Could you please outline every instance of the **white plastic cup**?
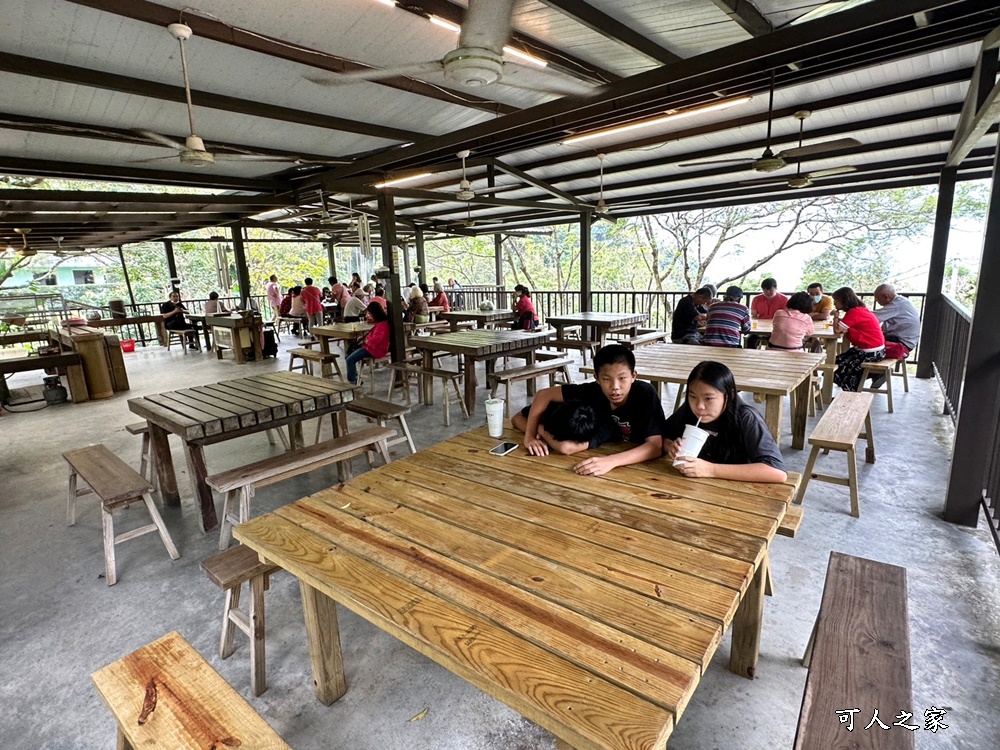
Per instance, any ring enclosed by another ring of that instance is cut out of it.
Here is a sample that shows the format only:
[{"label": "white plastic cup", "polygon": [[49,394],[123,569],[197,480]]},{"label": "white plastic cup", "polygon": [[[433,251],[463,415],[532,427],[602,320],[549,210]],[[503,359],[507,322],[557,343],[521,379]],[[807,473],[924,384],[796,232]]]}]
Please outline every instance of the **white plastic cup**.
[{"label": "white plastic cup", "polygon": [[505,403],[503,399],[487,399],[485,402],[487,418],[488,430],[490,437],[499,438],[503,436],[504,422],[504,411]]},{"label": "white plastic cup", "polygon": [[674,466],[682,465],[685,462],[677,460],[683,457],[697,458],[702,449],[710,433],[694,425],[686,425],[684,430],[682,445],[674,461]]}]

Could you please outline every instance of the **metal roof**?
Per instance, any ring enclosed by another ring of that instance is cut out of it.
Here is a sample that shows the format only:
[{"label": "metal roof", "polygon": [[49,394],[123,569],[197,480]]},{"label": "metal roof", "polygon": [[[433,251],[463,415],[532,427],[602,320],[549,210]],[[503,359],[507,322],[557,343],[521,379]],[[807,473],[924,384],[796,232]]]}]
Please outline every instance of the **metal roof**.
[{"label": "metal roof", "polygon": [[[439,59],[458,45],[459,34],[428,19],[461,26],[469,5],[448,0],[340,0],[335,4],[296,0],[201,0],[196,11],[177,0],[7,0],[0,32],[0,173],[115,180],[239,191],[242,197],[206,204],[204,194],[129,202],[131,194],[89,195],[82,201],[58,192],[46,203],[55,213],[33,215],[37,203],[22,191],[0,190],[0,239],[17,243],[11,228],[31,225],[33,245],[45,250],[60,235],[93,248],[170,235],[198,227],[230,223],[268,211],[263,224],[288,223],[295,231],[349,239],[348,209],[374,210],[375,184],[388,178],[430,173],[392,189],[399,226],[462,233],[576,220],[600,199],[600,153],[604,155],[604,196],[612,216],[936,181],[947,155],[983,39],[1000,24],[996,0],[875,0],[802,24],[790,22],[820,4],[787,0],[516,0],[508,46],[549,62],[544,70],[506,54],[502,81],[469,89],[450,81],[441,70],[374,81],[346,80],[339,75]],[[196,169],[140,131],[151,131],[182,142],[189,132],[178,44],[163,27],[182,19],[195,33],[186,46],[196,130],[213,153],[285,157],[287,162],[222,161]],[[861,143],[793,159],[774,172],[755,171],[752,161],[765,151],[771,81],[774,85],[771,146],[775,152],[799,146],[797,110],[812,111],[803,124],[803,145],[850,137]],[[980,138],[960,168],[960,177],[987,176],[997,139],[995,129]],[[630,131],[563,145],[569,137],[671,114],[688,115]],[[461,150],[471,150],[466,169],[477,196],[471,201],[457,199]],[[839,167],[855,168],[800,188],[789,187],[789,177]],[[699,112],[700,107],[750,96],[749,100],[722,110]],[[539,91],[555,84],[590,93],[566,96]],[[747,162],[681,167],[682,163],[741,158]]]}]

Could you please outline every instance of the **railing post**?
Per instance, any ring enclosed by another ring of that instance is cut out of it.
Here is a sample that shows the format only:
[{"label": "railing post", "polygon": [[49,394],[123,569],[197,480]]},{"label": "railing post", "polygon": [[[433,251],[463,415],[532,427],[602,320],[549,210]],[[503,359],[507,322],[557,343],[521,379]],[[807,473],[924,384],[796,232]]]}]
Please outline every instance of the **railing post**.
[{"label": "railing post", "polygon": [[920,340],[920,349],[916,372],[917,378],[928,378],[933,376],[933,361],[939,355],[938,342],[942,304],[941,296],[944,278],[950,225],[953,208],[957,168],[949,167],[942,170],[938,187],[938,198],[926,293],[923,308],[923,323]]}]

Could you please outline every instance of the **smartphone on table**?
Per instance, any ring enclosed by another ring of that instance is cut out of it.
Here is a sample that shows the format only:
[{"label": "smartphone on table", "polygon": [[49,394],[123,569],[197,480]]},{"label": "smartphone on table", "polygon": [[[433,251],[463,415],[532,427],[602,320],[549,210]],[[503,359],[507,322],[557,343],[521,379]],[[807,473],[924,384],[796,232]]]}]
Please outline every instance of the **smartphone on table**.
[{"label": "smartphone on table", "polygon": [[511,442],[504,442],[497,445],[488,452],[491,454],[501,456],[506,455],[516,449],[519,445],[519,443]]}]

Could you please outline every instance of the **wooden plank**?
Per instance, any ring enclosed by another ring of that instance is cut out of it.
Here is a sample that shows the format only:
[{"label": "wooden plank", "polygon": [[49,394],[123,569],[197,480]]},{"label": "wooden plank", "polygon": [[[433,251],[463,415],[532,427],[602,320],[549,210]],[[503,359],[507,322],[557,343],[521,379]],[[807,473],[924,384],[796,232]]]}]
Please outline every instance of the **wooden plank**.
[{"label": "wooden plank", "polygon": [[281,419],[288,416],[288,406],[277,399],[264,394],[258,390],[245,384],[241,384],[235,381],[225,381],[221,383],[203,386],[203,388],[213,393],[218,392],[228,397],[237,398],[260,404],[262,410],[267,408],[271,419]]},{"label": "wooden plank", "polygon": [[868,393],[841,392],[824,412],[809,438],[809,444],[845,448],[856,443],[872,404],[874,394]]},{"label": "wooden plank", "polygon": [[315,409],[322,409],[328,406],[330,402],[330,393],[310,385],[288,381],[275,375],[252,376],[251,380],[276,393],[284,393],[289,400],[296,399],[303,402],[303,412],[308,410],[304,403],[308,401],[313,403]]},{"label": "wooden plank", "polygon": [[73,352],[60,354],[40,356],[27,355],[20,357],[0,357],[0,374],[10,374],[45,369],[52,369],[82,364],[80,353]]},{"label": "wooden plank", "polygon": [[[460,525],[433,514],[435,493],[414,487],[405,507],[401,507],[392,499],[411,485],[392,478],[371,477],[364,491],[349,487],[333,488],[310,498],[303,505],[322,502],[330,506],[330,512],[343,512],[412,543],[421,545],[422,550],[469,566],[519,590],[552,601],[564,608],[582,612],[615,629],[662,647],[686,661],[698,664],[700,669],[707,667],[706,650],[715,647],[722,635],[722,622],[701,615],[696,611],[680,609],[660,599],[644,596],[599,577],[589,575],[493,538],[491,523],[484,523],[486,533],[466,522]],[[507,598],[518,595],[508,592]]]},{"label": "wooden plank", "polygon": [[257,422],[256,410],[241,403],[230,399],[218,394],[214,394],[203,389],[192,388],[175,391],[176,395],[192,399],[197,402],[229,414],[236,417],[240,427],[254,426]]},{"label": "wooden plank", "polygon": [[153,491],[152,485],[127,464],[115,455],[103,443],[64,452],[63,457],[103,502],[111,504],[132,498],[136,498]]},{"label": "wooden plank", "polygon": [[207,385],[187,389],[193,394],[197,394],[202,397],[218,399],[219,402],[229,404],[253,415],[256,423],[266,422],[272,419],[272,410],[264,400],[218,386]]},{"label": "wooden plank", "polygon": [[755,676],[758,663],[762,624],[765,592],[764,579],[769,566],[766,554],[756,569],[751,583],[747,590],[734,617],[729,670],[752,680]]},{"label": "wooden plank", "polygon": [[222,420],[207,411],[173,400],[168,392],[164,393],[146,395],[146,400],[158,405],[163,409],[185,418],[193,420],[201,426],[206,436],[216,435],[223,432]]},{"label": "wooden plank", "polygon": [[[268,374],[270,379],[276,379],[318,391],[332,396],[339,395],[345,400],[358,391],[358,386],[328,378],[305,375],[293,372],[281,371]],[[335,400],[331,397],[331,402]]]},{"label": "wooden plank", "polygon": [[205,433],[202,424],[197,420],[179,413],[152,401],[148,398],[135,398],[127,401],[130,411],[149,421],[159,425],[167,431],[178,435],[185,440],[190,440],[204,437]]},{"label": "wooden plank", "polygon": [[225,382],[236,387],[243,387],[254,393],[257,393],[285,404],[288,416],[295,416],[316,410],[316,401],[311,398],[302,397],[302,394],[294,394],[287,389],[264,381],[244,379]]},{"label": "wooden plank", "polygon": [[187,412],[190,416],[194,416],[198,413],[203,413],[221,422],[222,431],[226,432],[236,430],[241,426],[239,417],[230,410],[222,409],[191,396],[185,395],[178,391],[168,392],[153,396],[159,403],[164,404],[168,402],[175,404],[178,410],[197,410]]},{"label": "wooden plank", "polygon": [[168,747],[172,750],[201,750],[218,747],[268,748],[272,750],[291,750],[288,746],[237,692],[175,631],[91,674],[95,687],[115,718],[128,743],[126,748]]},{"label": "wooden plank", "polygon": [[476,614],[363,560],[273,513],[234,528],[235,537],[315,588],[535,722],[582,750],[632,750],[638,747],[663,748],[674,723],[672,713],[532,643]]},{"label": "wooden plank", "polygon": [[[816,626],[813,650],[804,692],[798,732],[794,744],[795,750],[818,750],[845,746],[849,736],[851,748],[913,748],[915,732],[893,726],[889,732],[875,726],[869,731],[863,730],[877,707],[883,722],[891,726],[899,710],[909,710],[912,700],[906,582],[906,571],[902,567],[832,552]],[[861,708],[854,716],[854,730],[848,735],[836,712],[852,708]],[[919,726],[922,717],[918,715],[910,722]]]}]

